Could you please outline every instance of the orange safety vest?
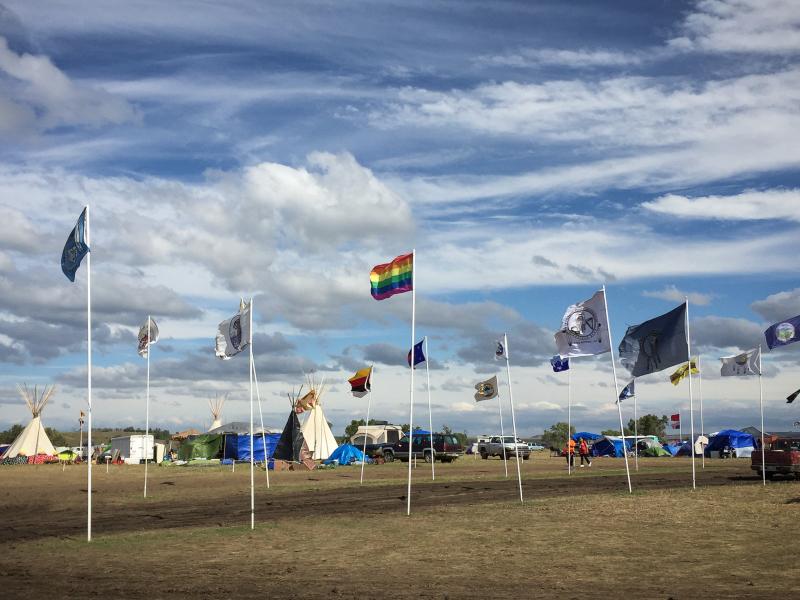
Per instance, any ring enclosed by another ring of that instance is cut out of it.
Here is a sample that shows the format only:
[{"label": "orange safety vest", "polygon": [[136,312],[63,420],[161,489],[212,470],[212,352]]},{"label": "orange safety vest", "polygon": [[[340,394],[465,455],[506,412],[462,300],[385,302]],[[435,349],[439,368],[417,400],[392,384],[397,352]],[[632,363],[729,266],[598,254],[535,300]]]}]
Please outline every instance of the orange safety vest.
[{"label": "orange safety vest", "polygon": [[570,454],[574,454],[575,452],[575,448],[576,444],[574,440],[570,439],[568,443],[568,453]]}]

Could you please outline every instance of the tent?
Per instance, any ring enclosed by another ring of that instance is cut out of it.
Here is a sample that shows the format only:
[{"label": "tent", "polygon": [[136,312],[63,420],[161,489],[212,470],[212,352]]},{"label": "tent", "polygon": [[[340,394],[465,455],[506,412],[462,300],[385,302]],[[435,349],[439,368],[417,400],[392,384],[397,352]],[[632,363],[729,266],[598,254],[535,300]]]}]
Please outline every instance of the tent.
[{"label": "tent", "polygon": [[27,456],[45,455],[50,456],[56,455],[56,451],[47,434],[41,420],[41,413],[55,391],[54,386],[46,386],[40,395],[36,386],[31,390],[25,384],[17,387],[32,415],[32,419],[0,458],[14,458],[20,455]]},{"label": "tent", "polygon": [[[592,455],[597,457],[601,456],[618,457],[623,457],[623,439],[619,436],[605,436],[601,439],[596,441],[592,447]],[[628,451],[631,451],[633,447],[633,439],[625,439],[624,444]]]},{"label": "tent", "polygon": [[224,438],[222,435],[210,434],[201,434],[186,440],[181,446],[178,452],[179,459],[188,461],[195,459],[209,459],[218,458],[222,452]]},{"label": "tent", "polygon": [[578,432],[572,435],[572,439],[577,442],[582,438],[588,442],[596,441],[603,438],[603,436],[599,434],[583,431],[585,432]]},{"label": "tent", "polygon": [[307,381],[310,391],[296,402],[295,412],[302,412],[309,411],[302,428],[302,433],[308,450],[314,460],[324,460],[329,458],[331,454],[338,446],[325,416],[321,403],[324,387],[324,383],[317,385],[313,378],[309,377]]},{"label": "tent", "polygon": [[[241,461],[250,461],[250,435],[241,435],[229,434],[224,436],[223,453],[223,458]],[[253,436],[253,451],[254,461],[259,462],[265,462],[265,440],[266,442],[266,460],[272,459],[276,447],[282,434],[272,433],[263,435],[259,433]]]},{"label": "tent", "polygon": [[750,434],[735,430],[723,430],[711,436],[706,447],[706,456],[711,457],[719,457],[721,452],[727,447],[732,449],[734,456],[739,457],[750,457],[756,446],[756,442],[754,436]]},{"label": "tent", "polygon": [[341,466],[348,465],[355,462],[360,464],[364,459],[364,455],[362,451],[353,445],[349,444],[343,444],[333,451],[329,458],[323,461],[326,464],[331,464],[335,463]]},{"label": "tent", "polygon": [[301,430],[299,420],[293,406],[285,426],[277,441],[276,446],[273,452],[273,458],[289,462],[301,462],[301,452],[305,445],[303,434]]},{"label": "tent", "polygon": [[78,457],[77,453],[70,449],[66,448],[58,452],[57,456],[59,461],[70,462],[74,462]]},{"label": "tent", "polygon": [[640,452],[640,456],[651,457],[670,457],[673,455],[658,444],[654,446],[650,446]]},{"label": "tent", "polygon": [[221,426],[222,425],[221,418],[222,408],[226,400],[226,396],[220,397],[218,394],[213,401],[209,399],[209,406],[212,417],[212,422],[208,430],[209,432]]},{"label": "tent", "polygon": [[663,449],[668,452],[672,456],[676,456],[680,448],[680,445],[676,443],[670,443],[668,444],[666,443],[662,445]]}]

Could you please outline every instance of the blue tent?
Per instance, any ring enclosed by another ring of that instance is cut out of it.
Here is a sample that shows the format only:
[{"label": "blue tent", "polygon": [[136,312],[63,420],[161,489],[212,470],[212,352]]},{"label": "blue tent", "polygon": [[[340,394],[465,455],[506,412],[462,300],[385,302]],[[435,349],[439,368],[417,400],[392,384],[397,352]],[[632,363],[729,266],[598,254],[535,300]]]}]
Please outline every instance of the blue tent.
[{"label": "blue tent", "polygon": [[[623,457],[623,440],[620,438],[613,438],[606,436],[595,442],[592,448],[592,456],[598,456]],[[633,439],[625,439],[624,442],[628,451],[632,451],[633,447]]]},{"label": "blue tent", "polygon": [[[749,456],[749,451],[757,447],[755,437],[750,434],[735,430],[722,430],[715,435],[710,437],[706,450],[707,456],[710,456],[709,452],[718,452],[723,450],[727,446],[731,448],[735,451],[737,456]],[[739,453],[738,449],[742,449],[744,452]]]},{"label": "blue tent", "polygon": [[[223,449],[223,458],[241,461],[250,461],[250,436],[246,435],[226,434]],[[266,440],[267,459],[271,459],[280,436],[279,432],[263,436],[260,434],[253,435],[253,452],[255,461],[262,462],[265,460],[264,444],[264,436]]]},{"label": "blue tent", "polygon": [[666,444],[662,444],[662,448],[668,452],[669,452],[671,456],[676,456],[680,448],[680,446],[676,444],[668,444],[664,443]]},{"label": "blue tent", "polygon": [[[322,462],[325,464],[337,464],[341,466],[349,465],[354,462],[358,462],[359,463],[364,460],[364,455],[362,451],[352,444],[342,444],[330,455],[330,457]],[[367,462],[371,462],[368,458]]]},{"label": "blue tent", "polygon": [[578,432],[572,435],[572,439],[577,442],[582,438],[588,442],[598,440],[603,438],[603,436],[599,434],[588,432]]}]

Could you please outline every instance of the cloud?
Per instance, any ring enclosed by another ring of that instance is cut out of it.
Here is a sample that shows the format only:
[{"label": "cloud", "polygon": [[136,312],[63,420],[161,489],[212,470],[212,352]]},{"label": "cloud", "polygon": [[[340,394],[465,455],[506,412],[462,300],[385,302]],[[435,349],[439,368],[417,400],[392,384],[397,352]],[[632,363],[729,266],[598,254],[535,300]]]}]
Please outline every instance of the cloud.
[{"label": "cloud", "polygon": [[800,287],[789,291],[785,291],[773,294],[764,299],[752,303],[751,308],[760,316],[768,322],[772,323],[795,316],[800,313]]},{"label": "cloud", "polygon": [[703,306],[709,305],[715,294],[706,294],[698,292],[692,292],[679,290],[675,285],[667,285],[661,290],[646,290],[642,292],[642,296],[652,298],[661,299],[666,301],[682,303],[687,297],[692,304]]},{"label": "cloud", "polygon": [[558,66],[576,69],[588,69],[602,67],[621,67],[641,65],[647,58],[643,53],[633,52],[626,52],[604,49],[581,49],[577,50],[548,48],[521,48],[515,51],[502,54],[488,55],[478,57],[475,62],[481,66],[493,67],[502,66],[520,68],[527,68],[539,66]]},{"label": "cloud", "polygon": [[744,350],[750,349],[763,343],[763,330],[759,325],[746,319],[714,316],[707,316],[693,319],[691,325],[691,333],[693,340],[693,346],[699,350],[733,348]]},{"label": "cloud", "polygon": [[732,196],[710,196],[690,198],[681,195],[669,194],[641,204],[644,209],[666,215],[692,219],[706,219],[740,221],[773,219],[778,220],[800,221],[800,189],[774,189],[761,191],[746,191]]}]

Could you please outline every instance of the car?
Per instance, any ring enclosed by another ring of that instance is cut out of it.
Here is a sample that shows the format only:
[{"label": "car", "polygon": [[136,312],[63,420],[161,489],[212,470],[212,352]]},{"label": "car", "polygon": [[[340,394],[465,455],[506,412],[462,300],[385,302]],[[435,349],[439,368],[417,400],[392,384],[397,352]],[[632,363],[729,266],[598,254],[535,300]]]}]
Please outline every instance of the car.
[{"label": "car", "polygon": [[759,476],[764,476],[768,479],[772,479],[776,474],[800,479],[800,436],[788,438],[778,438],[768,444],[764,452],[762,464],[762,453],[759,449],[751,453],[751,469],[757,472]]},{"label": "car", "polygon": [[482,459],[487,459],[491,456],[498,456],[502,458],[515,458],[517,455],[524,460],[528,460],[530,455],[530,450],[527,444],[518,439],[516,439],[512,436],[492,436],[488,441],[480,442],[478,450]]},{"label": "car", "polygon": [[528,446],[528,447],[530,451],[543,451],[546,449],[544,445],[531,443],[529,441]]},{"label": "car", "polygon": [[[415,432],[413,436],[411,455],[415,458],[421,458],[428,462],[439,460],[443,462],[452,462],[464,453],[464,449],[454,435],[438,433],[433,433],[433,451],[431,451],[431,435],[427,433],[423,434]],[[409,460],[409,437],[407,433],[399,440],[393,444],[387,444],[382,447],[381,454],[386,462],[391,462],[397,459],[405,462]]]}]

